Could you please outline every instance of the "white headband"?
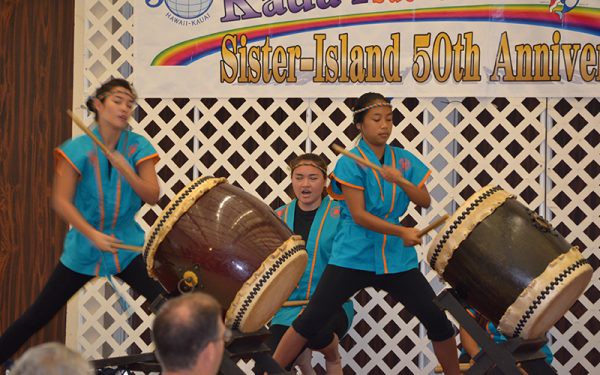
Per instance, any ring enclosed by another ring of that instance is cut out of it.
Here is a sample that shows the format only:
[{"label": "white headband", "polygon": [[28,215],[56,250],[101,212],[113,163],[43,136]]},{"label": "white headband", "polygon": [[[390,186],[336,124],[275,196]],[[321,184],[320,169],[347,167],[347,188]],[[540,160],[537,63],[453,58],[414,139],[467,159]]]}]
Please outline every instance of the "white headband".
[{"label": "white headband", "polygon": [[297,168],[301,166],[310,166],[316,168],[322,172],[323,172],[325,176],[327,175],[327,171],[320,166],[313,162],[305,160],[304,160],[293,166],[290,165],[289,167],[292,173]]},{"label": "white headband", "polygon": [[357,110],[353,110],[353,114],[357,114],[362,112],[365,111],[372,109],[372,108],[385,106],[392,107],[391,103],[387,102],[380,102],[373,104]]}]

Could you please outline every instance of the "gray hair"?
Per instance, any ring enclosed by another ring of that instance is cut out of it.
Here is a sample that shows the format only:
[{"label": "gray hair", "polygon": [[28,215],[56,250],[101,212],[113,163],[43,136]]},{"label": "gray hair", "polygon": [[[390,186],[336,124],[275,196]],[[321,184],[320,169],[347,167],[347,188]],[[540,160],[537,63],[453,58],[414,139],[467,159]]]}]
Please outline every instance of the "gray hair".
[{"label": "gray hair", "polygon": [[47,343],[32,348],[26,351],[15,363],[10,372],[11,375],[60,375],[64,374],[75,375],[90,375],[94,373],[88,361],[83,358],[80,354],[59,343]]},{"label": "gray hair", "polygon": [[200,292],[194,292],[179,296],[168,301],[161,307],[154,321],[152,334],[156,349],[156,355],[164,371],[172,371],[191,370],[201,353],[209,343],[218,337],[219,329],[219,320],[222,320],[222,310],[220,304],[210,295]]}]

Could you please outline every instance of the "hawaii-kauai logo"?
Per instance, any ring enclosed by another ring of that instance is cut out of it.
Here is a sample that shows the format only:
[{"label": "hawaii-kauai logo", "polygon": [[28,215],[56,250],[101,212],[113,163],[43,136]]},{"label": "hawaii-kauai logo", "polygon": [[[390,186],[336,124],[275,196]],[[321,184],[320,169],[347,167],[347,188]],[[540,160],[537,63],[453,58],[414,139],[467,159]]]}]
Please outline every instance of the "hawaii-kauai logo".
[{"label": "hawaii-kauai logo", "polygon": [[198,25],[209,19],[210,15],[208,12],[212,4],[213,0],[145,0],[147,6],[154,8],[158,8],[164,3],[168,9],[167,13],[164,15],[170,20],[175,23],[182,26],[193,26]]},{"label": "hawaii-kauai logo", "polygon": [[564,15],[574,9],[578,4],[580,0],[550,0],[549,11],[557,14],[562,21]]}]

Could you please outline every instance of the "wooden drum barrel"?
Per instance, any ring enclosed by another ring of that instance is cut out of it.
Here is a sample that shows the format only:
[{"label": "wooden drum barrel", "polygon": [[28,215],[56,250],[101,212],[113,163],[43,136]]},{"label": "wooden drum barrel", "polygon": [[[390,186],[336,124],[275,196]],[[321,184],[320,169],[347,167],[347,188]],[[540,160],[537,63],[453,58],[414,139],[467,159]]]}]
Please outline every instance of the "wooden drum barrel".
[{"label": "wooden drum barrel", "polygon": [[592,276],[593,269],[582,256],[577,247],[570,244],[541,217],[515,200],[513,195],[497,187],[486,187],[469,198],[446,223],[433,242],[428,253],[428,260],[432,268],[452,286],[467,303],[478,310],[495,324],[504,335],[511,337],[535,338],[545,333],[558,321],[585,290]]},{"label": "wooden drum barrel", "polygon": [[293,235],[289,228],[261,201],[240,189],[229,184],[222,178],[203,177],[194,181],[177,194],[151,228],[146,242],[144,254],[149,275],[158,280],[166,290],[172,293],[185,293],[199,290],[212,295],[219,301],[225,310],[225,325],[244,332],[253,332],[264,326],[287,299],[302,276],[307,262],[307,256],[302,238]]}]

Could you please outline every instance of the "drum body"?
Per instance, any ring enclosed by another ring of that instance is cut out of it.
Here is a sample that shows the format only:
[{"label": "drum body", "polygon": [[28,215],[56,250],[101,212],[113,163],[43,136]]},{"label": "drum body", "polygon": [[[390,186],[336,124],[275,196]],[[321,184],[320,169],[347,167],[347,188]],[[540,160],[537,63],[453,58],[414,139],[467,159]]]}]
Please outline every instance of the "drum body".
[{"label": "drum body", "polygon": [[581,255],[577,248],[572,246],[542,218],[515,200],[514,196],[497,187],[486,187],[467,200],[446,223],[433,242],[428,253],[428,262],[459,294],[468,304],[477,309],[495,324],[504,335],[511,337],[533,338],[542,335],[558,321],[585,290],[592,276],[592,268]]},{"label": "drum body", "polygon": [[260,200],[238,188],[226,183],[225,179],[204,177],[196,180],[182,190],[169,204],[150,230],[146,243],[144,254],[149,275],[158,280],[167,291],[184,293],[198,290],[213,295],[225,309],[225,325],[244,332],[251,332],[262,328],[287,299],[300,279],[307,263],[307,255],[300,237],[294,236],[287,226]]}]

